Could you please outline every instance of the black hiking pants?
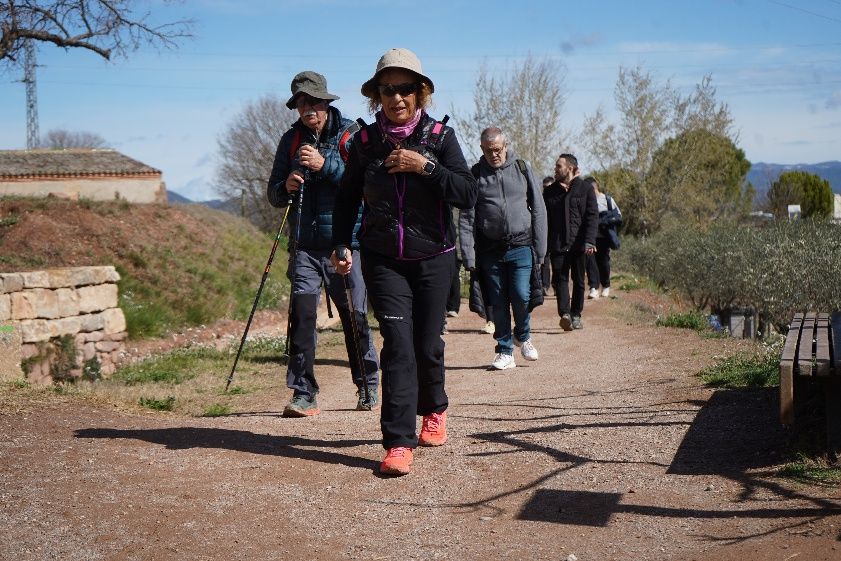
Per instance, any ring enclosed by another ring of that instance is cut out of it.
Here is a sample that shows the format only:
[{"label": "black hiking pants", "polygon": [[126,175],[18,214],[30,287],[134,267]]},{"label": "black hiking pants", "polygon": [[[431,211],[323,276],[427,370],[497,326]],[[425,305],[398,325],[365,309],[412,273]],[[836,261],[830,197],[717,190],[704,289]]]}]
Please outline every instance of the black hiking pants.
[{"label": "black hiking pants", "polygon": [[447,299],[455,266],[455,254],[451,252],[416,261],[400,261],[362,249],[362,270],[372,307],[379,324],[383,341],[381,353],[381,373],[382,395],[381,425],[384,448],[403,447],[416,448],[418,441],[416,430],[416,416],[442,412],[447,409],[448,401],[445,391],[444,342],[441,336]]}]

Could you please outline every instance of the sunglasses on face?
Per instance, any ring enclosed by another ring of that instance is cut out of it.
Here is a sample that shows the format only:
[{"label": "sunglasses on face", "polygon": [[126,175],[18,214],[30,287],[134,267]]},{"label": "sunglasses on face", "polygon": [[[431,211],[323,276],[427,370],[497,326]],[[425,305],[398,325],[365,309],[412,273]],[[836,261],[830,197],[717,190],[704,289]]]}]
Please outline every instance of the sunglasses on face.
[{"label": "sunglasses on face", "polygon": [[402,97],[406,97],[417,92],[419,85],[418,83],[405,83],[396,85],[384,84],[378,85],[380,95],[386,97],[391,97],[398,93]]},{"label": "sunglasses on face", "polygon": [[325,100],[318,99],[313,97],[305,94],[298,97],[296,101],[296,107],[301,108],[306,106],[315,107],[326,104]]}]

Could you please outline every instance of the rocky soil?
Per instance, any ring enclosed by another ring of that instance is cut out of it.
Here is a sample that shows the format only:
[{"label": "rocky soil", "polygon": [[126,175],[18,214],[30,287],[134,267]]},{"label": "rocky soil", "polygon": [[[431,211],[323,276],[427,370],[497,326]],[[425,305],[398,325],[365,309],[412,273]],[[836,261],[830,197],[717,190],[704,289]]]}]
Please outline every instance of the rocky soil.
[{"label": "rocky soil", "polygon": [[[444,447],[418,450],[412,475],[384,479],[375,471],[382,454],[377,413],[354,412],[355,396],[337,346],[317,364],[323,414],[311,419],[286,419],[279,416],[288,395],[266,396],[264,406],[218,418],[188,418],[172,414],[127,412],[110,404],[6,386],[0,393],[0,558],[12,560],[271,559],[489,560],[494,559],[577,560],[841,560],[841,495],[838,488],[808,486],[777,477],[776,469],[787,460],[787,435],[777,421],[778,400],[774,390],[728,391],[703,388],[694,373],[746,343],[703,338],[688,331],[653,327],[651,319],[659,304],[619,291],[616,298],[587,302],[583,331],[561,332],[552,298],[533,315],[533,337],[541,358],[501,373],[486,370],[493,356],[493,338],[479,331],[484,322],[464,308],[460,317],[451,319],[447,345],[450,440]],[[192,335],[216,340],[241,332],[242,325],[231,322]],[[178,344],[177,337],[136,350],[140,354]]]}]

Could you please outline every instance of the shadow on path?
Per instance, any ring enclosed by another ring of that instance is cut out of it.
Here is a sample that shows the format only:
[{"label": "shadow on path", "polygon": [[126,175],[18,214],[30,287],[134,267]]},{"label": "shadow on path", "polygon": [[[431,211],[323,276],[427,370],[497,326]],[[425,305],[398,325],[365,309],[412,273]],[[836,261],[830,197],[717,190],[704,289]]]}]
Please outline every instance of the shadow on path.
[{"label": "shadow on path", "polygon": [[224,449],[235,451],[307,460],[370,470],[373,464],[370,459],[320,449],[348,448],[381,443],[376,440],[317,440],[293,436],[277,436],[253,433],[249,431],[214,428],[190,427],[174,427],[158,429],[129,429],[95,428],[77,429],[74,433],[75,438],[102,439],[134,439],[162,445],[171,450],[180,450],[193,448]]}]

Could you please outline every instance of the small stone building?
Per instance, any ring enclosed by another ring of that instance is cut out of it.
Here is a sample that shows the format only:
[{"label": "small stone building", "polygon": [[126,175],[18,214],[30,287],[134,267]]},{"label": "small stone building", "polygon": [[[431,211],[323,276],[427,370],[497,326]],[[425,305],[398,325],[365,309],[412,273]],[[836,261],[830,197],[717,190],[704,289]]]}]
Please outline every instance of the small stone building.
[{"label": "small stone building", "polygon": [[45,197],[50,195],[76,199],[105,200],[121,199],[134,203],[167,203],[166,187],[162,179],[162,172],[112,149],[79,149],[59,150],[46,149],[24,150],[0,150],[0,196],[10,196]]}]

